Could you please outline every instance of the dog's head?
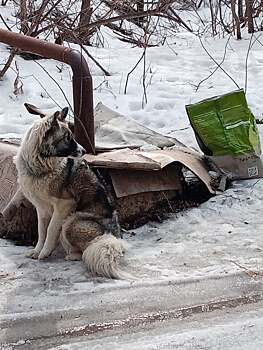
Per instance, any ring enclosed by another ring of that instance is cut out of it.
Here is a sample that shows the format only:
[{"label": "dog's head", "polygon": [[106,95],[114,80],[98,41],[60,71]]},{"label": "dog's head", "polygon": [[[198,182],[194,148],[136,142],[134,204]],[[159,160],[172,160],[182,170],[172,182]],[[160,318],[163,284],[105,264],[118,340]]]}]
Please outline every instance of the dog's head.
[{"label": "dog's head", "polygon": [[57,157],[78,156],[83,154],[83,148],[75,141],[74,137],[65,120],[66,116],[68,112],[68,108],[64,108],[60,111],[57,111],[50,116],[45,117],[46,120],[42,119],[46,124],[47,128],[42,141],[42,147],[41,152],[42,156],[49,157],[53,156]]},{"label": "dog's head", "polygon": [[42,119],[34,124],[35,126],[32,130],[31,135],[34,134],[34,138],[38,136],[38,150],[43,157],[57,157],[78,156],[83,155],[84,151],[83,147],[78,144],[75,140],[72,132],[69,127],[68,122],[67,124],[66,119],[68,112],[68,106],[59,111],[57,111],[51,115],[47,115],[36,107],[29,104],[25,104],[25,106],[30,113],[39,115]]}]

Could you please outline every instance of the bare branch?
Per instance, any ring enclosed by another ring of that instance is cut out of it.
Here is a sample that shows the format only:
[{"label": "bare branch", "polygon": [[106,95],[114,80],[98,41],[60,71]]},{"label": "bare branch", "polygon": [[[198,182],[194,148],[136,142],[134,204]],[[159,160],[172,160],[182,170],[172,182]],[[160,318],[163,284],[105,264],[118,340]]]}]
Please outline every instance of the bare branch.
[{"label": "bare branch", "polygon": [[202,83],[209,79],[221,66],[224,63],[226,55],[228,43],[229,43],[231,36],[231,34],[228,38],[228,39],[225,46],[224,53],[223,57],[221,61],[217,66],[207,77],[200,81],[196,87],[196,92],[197,92]]},{"label": "bare branch", "polygon": [[206,48],[203,43],[203,42],[199,36],[198,35],[199,40],[201,44],[201,45],[207,54],[211,59],[218,67],[219,68],[225,73],[236,86],[239,90],[240,89],[239,85],[236,82],[230,75],[230,74],[226,72],[226,71],[213,57]]},{"label": "bare branch", "polygon": [[0,72],[0,80],[1,80],[11,65],[13,60],[15,56],[18,51],[17,49],[12,49],[8,58],[8,59],[5,64],[3,69]]}]

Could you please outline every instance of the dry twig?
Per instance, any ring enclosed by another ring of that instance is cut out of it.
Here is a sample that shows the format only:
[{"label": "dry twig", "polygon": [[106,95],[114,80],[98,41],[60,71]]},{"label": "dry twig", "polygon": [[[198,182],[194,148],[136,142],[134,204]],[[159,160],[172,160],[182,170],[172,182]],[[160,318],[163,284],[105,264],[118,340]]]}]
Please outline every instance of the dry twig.
[{"label": "dry twig", "polygon": [[230,74],[226,72],[226,71],[213,57],[206,48],[203,43],[202,39],[198,36],[199,40],[201,44],[201,45],[207,54],[211,59],[218,67],[219,68],[225,73],[236,86],[239,90],[240,89],[239,85],[236,82],[230,75]]},{"label": "dry twig", "polygon": [[18,51],[18,49],[14,48],[13,49],[12,48],[9,56],[3,68],[0,72],[0,80],[1,80],[11,65],[13,60],[15,56]]}]

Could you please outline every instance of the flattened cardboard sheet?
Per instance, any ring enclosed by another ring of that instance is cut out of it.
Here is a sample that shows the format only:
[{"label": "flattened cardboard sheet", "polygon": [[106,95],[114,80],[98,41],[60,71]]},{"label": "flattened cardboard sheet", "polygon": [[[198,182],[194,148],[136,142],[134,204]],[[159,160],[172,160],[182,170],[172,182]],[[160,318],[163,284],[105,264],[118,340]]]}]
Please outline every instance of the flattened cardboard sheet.
[{"label": "flattened cardboard sheet", "polygon": [[171,190],[176,190],[180,192],[182,191],[181,170],[177,165],[173,164],[164,168],[158,171],[154,171],[128,170],[122,170],[114,169],[110,170],[110,174],[115,192],[117,198],[123,197],[140,193],[160,191]]},{"label": "flattened cardboard sheet", "polygon": [[[168,165],[176,162],[186,167],[194,173],[206,186],[210,192],[214,194],[215,192],[211,185],[212,179],[209,174],[209,170],[201,154],[188,148],[180,147],[173,148],[161,150],[145,152],[127,149],[119,151],[114,151],[100,154],[96,156],[90,155],[85,155],[84,158],[88,163],[94,166],[99,166],[114,169],[122,169],[145,170],[159,171]],[[118,188],[118,184],[116,180],[114,188],[117,193],[122,192],[122,188]]]},{"label": "flattened cardboard sheet", "polygon": [[103,167],[111,169],[123,169],[146,170],[161,170],[161,165],[157,162],[135,150],[128,149],[117,150],[103,153],[97,155],[85,154],[83,157],[89,164],[98,167]]}]

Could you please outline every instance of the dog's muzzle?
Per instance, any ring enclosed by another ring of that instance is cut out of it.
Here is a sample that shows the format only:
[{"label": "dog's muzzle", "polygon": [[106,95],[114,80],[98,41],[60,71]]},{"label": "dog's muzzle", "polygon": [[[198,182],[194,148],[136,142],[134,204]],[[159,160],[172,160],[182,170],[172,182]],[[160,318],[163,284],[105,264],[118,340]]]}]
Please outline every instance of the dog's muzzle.
[{"label": "dog's muzzle", "polygon": [[71,154],[72,156],[77,157],[83,156],[86,152],[84,148],[79,144],[76,141],[75,143],[75,149]]},{"label": "dog's muzzle", "polygon": [[83,156],[86,152],[86,151],[81,145],[77,143],[77,151],[79,155],[79,156]]}]

